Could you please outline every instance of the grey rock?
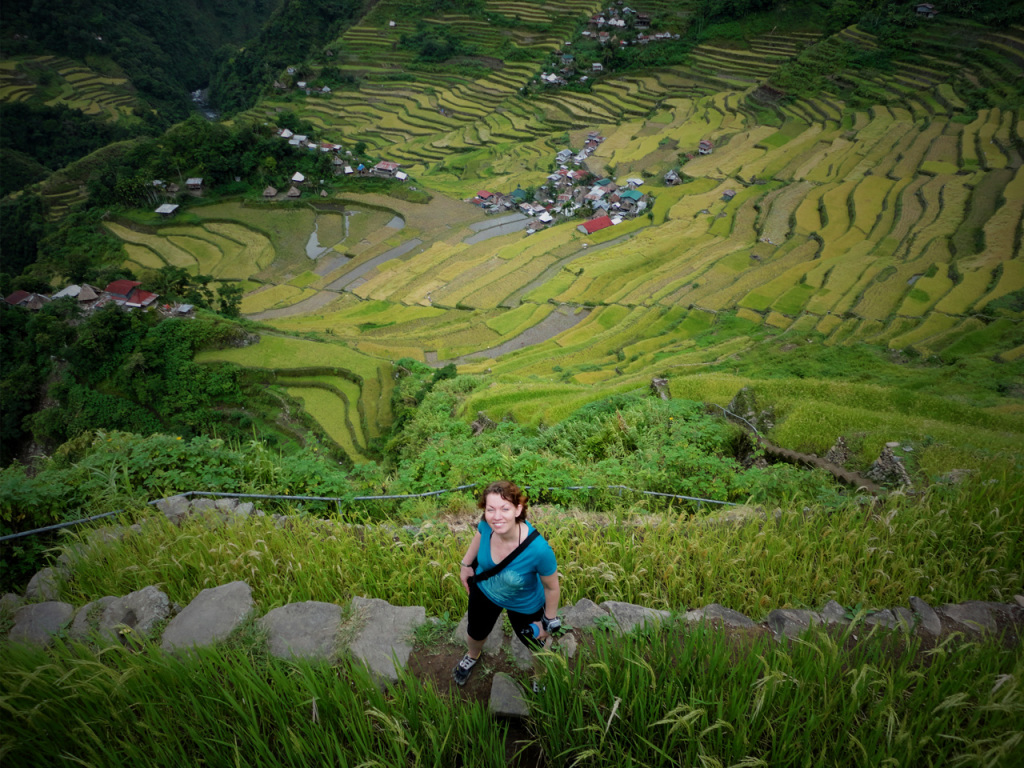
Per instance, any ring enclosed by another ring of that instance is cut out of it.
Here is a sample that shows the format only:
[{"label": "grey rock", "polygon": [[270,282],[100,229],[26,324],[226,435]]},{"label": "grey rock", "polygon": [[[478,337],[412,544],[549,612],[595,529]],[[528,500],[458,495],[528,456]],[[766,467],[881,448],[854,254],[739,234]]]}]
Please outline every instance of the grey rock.
[{"label": "grey rock", "polygon": [[170,606],[168,596],[153,585],[141,589],[113,601],[106,607],[100,618],[98,629],[100,636],[108,640],[118,641],[124,627],[141,635],[149,635],[156,624],[170,616]]},{"label": "grey rock", "polygon": [[866,474],[868,478],[880,484],[900,487],[912,485],[910,477],[903,464],[893,453],[893,447],[898,447],[898,443],[893,444],[889,443],[884,447],[879,457],[871,466]]},{"label": "grey rock", "polygon": [[564,623],[572,627],[582,629],[594,627],[597,620],[609,616],[608,611],[587,598],[581,598],[575,605],[568,608],[564,611]]},{"label": "grey rock", "polygon": [[234,498],[226,497],[214,499],[215,508],[224,511],[235,511],[238,505],[238,501]]},{"label": "grey rock", "polygon": [[821,614],[814,611],[794,609],[775,609],[768,614],[767,622],[771,630],[778,636],[784,636],[792,638],[798,637],[810,627],[822,624],[824,620]]},{"label": "grey rock", "polygon": [[381,599],[354,597],[352,603],[353,615],[365,621],[349,646],[349,651],[357,658],[364,662],[371,672],[378,677],[393,683],[398,681],[397,668],[404,668],[408,662],[412,647],[412,632],[426,620],[425,608],[421,606],[394,606]]},{"label": "grey rock", "polygon": [[477,436],[485,431],[486,431],[496,428],[497,423],[488,418],[483,411],[478,411],[477,417],[475,421],[470,424],[473,436]]},{"label": "grey rock", "polygon": [[[534,652],[516,637],[512,637],[509,641],[509,649],[514,662],[519,669],[524,670],[532,670],[534,666]],[[550,648],[550,642],[547,647]]]},{"label": "grey rock", "polygon": [[209,510],[216,510],[217,508],[216,501],[211,498],[200,498],[192,501],[190,505],[193,513]]},{"label": "grey rock", "polygon": [[578,651],[578,642],[573,634],[567,633],[558,639],[556,649],[569,659],[573,659]]},{"label": "grey rock", "polygon": [[1024,595],[1019,594],[1014,596],[1014,599],[1018,607],[1024,608]]},{"label": "grey rock", "polygon": [[743,614],[716,603],[712,603],[702,608],[689,611],[684,615],[687,622],[712,621],[720,621],[727,626],[747,628],[752,628],[756,626],[755,622]]},{"label": "grey rock", "polygon": [[824,457],[825,461],[840,466],[844,466],[849,459],[850,453],[844,437],[839,436],[834,444],[827,452]]},{"label": "grey rock", "polygon": [[668,379],[662,378],[653,378],[650,385],[651,391],[653,395],[658,397],[663,400],[670,400],[671,398],[669,383]]},{"label": "grey rock", "polygon": [[834,600],[830,600],[825,605],[820,613],[826,625],[837,625],[842,626],[850,624],[850,620],[847,616],[846,608]]},{"label": "grey rock", "polygon": [[903,606],[898,606],[891,609],[894,616],[900,629],[908,633],[913,632],[916,622],[913,612]]},{"label": "grey rock", "polygon": [[864,624],[870,626],[878,625],[892,629],[896,629],[899,625],[895,615],[890,609],[884,609],[872,613],[866,616],[864,620]]},{"label": "grey rock", "polygon": [[939,607],[939,611],[948,618],[961,624],[976,632],[981,632],[995,633],[997,629],[996,623],[991,610],[989,604],[979,601],[970,601],[960,604],[946,604]]},{"label": "grey rock", "polygon": [[72,639],[85,642],[95,630],[100,615],[110,604],[119,598],[112,596],[105,596],[96,601],[89,602],[75,613],[69,634]]},{"label": "grey rock", "polygon": [[165,516],[169,521],[176,525],[180,525],[191,513],[191,506],[188,499],[184,496],[178,495],[159,500],[155,505]]},{"label": "grey rock", "polygon": [[53,601],[49,601],[24,606],[18,609],[14,616],[15,622],[9,634],[10,641],[45,646],[51,642],[54,635],[61,631],[72,619],[74,608],[68,603]]},{"label": "grey rock", "polygon": [[[236,514],[247,517],[254,514],[254,505],[250,502],[239,502],[235,510]],[[263,516],[262,512],[256,512],[257,516]]]},{"label": "grey rock", "polygon": [[100,527],[89,532],[85,535],[84,539],[88,550],[92,550],[111,542],[121,541],[125,534],[125,528],[118,525],[116,526],[106,526]]},{"label": "grey rock", "polygon": [[529,707],[522,689],[511,677],[504,673],[498,672],[493,677],[489,701],[489,711],[496,716],[523,718],[529,716]]},{"label": "grey rock", "polygon": [[655,624],[668,619],[670,615],[668,611],[653,609],[646,607],[618,601],[606,601],[601,604],[614,618],[621,633],[629,632],[636,628],[651,624]]},{"label": "grey rock", "polygon": [[338,634],[341,624],[341,607],[334,604],[312,601],[285,605],[268,612],[257,624],[268,633],[268,646],[272,655],[283,658],[300,658],[333,660],[337,657],[338,645]]},{"label": "grey rock", "polygon": [[207,646],[226,638],[244,621],[252,614],[255,606],[249,585],[241,581],[236,581],[213,588],[204,589],[170,621],[163,634],[161,646],[165,651],[172,652],[176,650]]},{"label": "grey rock", "polygon": [[920,598],[915,596],[910,598],[910,605],[919,622],[920,628],[924,633],[936,637],[940,635],[942,631],[941,621],[938,615],[929,604]]},{"label": "grey rock", "polygon": [[133,533],[138,535],[142,533],[142,526],[137,523],[129,526],[129,530]]},{"label": "grey rock", "polygon": [[25,592],[25,599],[30,600],[53,601],[58,597],[59,591],[60,576],[58,571],[50,566],[38,571],[30,580]]},{"label": "grey rock", "polygon": [[[490,654],[496,654],[500,652],[504,646],[506,638],[503,628],[501,619],[499,619],[484,642],[484,652]],[[465,643],[467,638],[468,620],[468,613],[465,613],[452,636],[452,642],[459,644]]]},{"label": "grey rock", "polygon": [[0,599],[0,615],[5,615],[12,614],[23,604],[23,598],[15,593],[5,593]]}]

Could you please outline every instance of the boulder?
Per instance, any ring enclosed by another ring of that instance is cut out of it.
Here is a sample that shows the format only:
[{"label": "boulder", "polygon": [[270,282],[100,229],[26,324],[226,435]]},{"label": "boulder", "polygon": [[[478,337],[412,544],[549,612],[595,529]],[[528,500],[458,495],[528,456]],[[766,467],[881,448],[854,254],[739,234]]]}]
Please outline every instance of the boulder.
[{"label": "boulder", "polygon": [[894,455],[893,447],[899,443],[885,445],[879,457],[865,474],[868,478],[879,484],[900,487],[912,485],[911,479],[901,460]]},{"label": "boulder", "polygon": [[170,522],[176,525],[180,525],[191,513],[191,506],[188,499],[182,495],[178,495],[158,500],[155,506],[161,511]]},{"label": "boulder", "polygon": [[361,627],[349,645],[349,651],[364,663],[375,676],[392,683],[398,682],[398,668],[406,667],[412,648],[412,635],[415,629],[426,621],[425,607],[419,606],[394,606],[381,599],[354,597],[352,603],[352,611],[357,620],[361,620]]},{"label": "boulder", "polygon": [[12,615],[23,603],[23,599],[18,595],[14,593],[5,593],[0,599],[0,616],[5,615]]},{"label": "boulder", "polygon": [[581,629],[593,628],[599,619],[609,616],[609,611],[586,598],[581,598],[576,604],[566,609],[563,616],[564,622],[568,626]]},{"label": "boulder", "polygon": [[849,459],[850,453],[843,436],[839,436],[834,444],[826,453],[824,457],[825,461],[843,467]]},{"label": "boulder", "polygon": [[506,717],[524,718],[529,715],[529,707],[523,690],[511,677],[504,673],[498,671],[493,677],[489,701],[489,711],[494,715]]},{"label": "boulder", "polygon": [[249,585],[240,580],[216,587],[202,590],[183,610],[171,620],[164,631],[161,644],[164,651],[172,652],[176,650],[207,646],[226,638],[244,621],[252,614],[255,606]]},{"label": "boulder", "polygon": [[670,617],[670,612],[663,610],[659,610],[628,603],[616,601],[606,601],[601,604],[614,618],[620,633],[629,632],[638,627],[656,624],[666,620]]},{"label": "boulder", "polygon": [[298,658],[335,660],[338,649],[338,633],[341,626],[341,609],[338,605],[314,601],[290,604],[271,610],[257,624],[268,633],[268,646],[271,654],[281,658]]},{"label": "boulder", "polygon": [[670,400],[671,398],[668,379],[662,378],[653,378],[650,385],[651,390],[653,395],[658,397],[663,400]]},{"label": "boulder", "polygon": [[746,628],[752,628],[756,626],[755,622],[743,614],[716,603],[712,603],[702,608],[689,611],[685,614],[686,621],[691,622],[709,621],[707,622],[719,621],[728,626]]},{"label": "boulder", "polygon": [[219,510],[227,512],[234,512],[238,505],[237,499],[230,497],[221,497],[214,500],[215,507]]},{"label": "boulder", "polygon": [[47,567],[38,571],[30,580],[25,592],[26,600],[54,601],[58,597],[59,591],[60,576],[57,568]]},{"label": "boulder", "polygon": [[872,613],[866,616],[863,623],[868,626],[873,626],[878,625],[892,629],[898,628],[899,624],[895,615],[890,609],[884,609]]},{"label": "boulder", "polygon": [[75,613],[69,634],[72,639],[79,641],[85,641],[95,632],[99,617],[108,606],[119,598],[111,596],[105,596],[96,601],[89,602]]},{"label": "boulder", "polygon": [[850,624],[846,608],[834,600],[829,600],[821,611],[821,615],[826,625],[837,625],[842,626]]},{"label": "boulder", "polygon": [[899,627],[903,631],[907,633],[913,632],[916,622],[913,612],[903,606],[898,606],[891,609]]},{"label": "boulder", "polygon": [[71,620],[74,613],[73,605],[55,600],[22,606],[14,615],[15,622],[9,634],[9,641],[45,646],[51,642],[54,635],[61,631]]},{"label": "boulder", "polygon": [[1018,607],[1024,608],[1024,595],[1019,594],[1014,596],[1014,599]]},{"label": "boulder", "polygon": [[939,636],[942,631],[942,627],[940,619],[937,613],[923,600],[915,596],[910,598],[910,605],[919,623],[921,630],[925,633],[935,637]]},{"label": "boulder", "polygon": [[98,629],[100,636],[108,640],[118,640],[126,628],[132,632],[148,636],[156,624],[170,616],[170,604],[167,595],[156,587],[151,585],[110,602],[104,610],[99,620]]},{"label": "boulder", "polygon": [[784,636],[792,638],[798,637],[811,626],[817,626],[823,624],[824,620],[821,614],[814,611],[794,609],[777,609],[770,612],[767,619],[767,623],[776,636]]},{"label": "boulder", "polygon": [[570,633],[566,633],[559,638],[555,647],[557,651],[561,653],[568,659],[573,659],[577,653],[578,647],[578,643],[574,635]]},{"label": "boulder", "polygon": [[997,632],[997,626],[989,604],[981,601],[969,601],[959,604],[946,604],[939,607],[939,612],[948,618],[961,624],[978,633],[993,633]]}]

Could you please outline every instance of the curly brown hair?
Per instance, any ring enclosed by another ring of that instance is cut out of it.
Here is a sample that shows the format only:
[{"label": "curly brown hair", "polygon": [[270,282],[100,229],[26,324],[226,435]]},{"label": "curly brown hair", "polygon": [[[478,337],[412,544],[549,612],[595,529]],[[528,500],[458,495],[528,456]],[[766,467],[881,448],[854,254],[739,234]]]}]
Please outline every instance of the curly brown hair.
[{"label": "curly brown hair", "polygon": [[527,494],[514,483],[510,481],[501,480],[489,483],[479,495],[477,503],[478,508],[483,511],[486,507],[486,496],[493,494],[498,495],[505,500],[516,506],[522,506],[522,510],[516,518],[517,521],[526,521],[529,500]]}]

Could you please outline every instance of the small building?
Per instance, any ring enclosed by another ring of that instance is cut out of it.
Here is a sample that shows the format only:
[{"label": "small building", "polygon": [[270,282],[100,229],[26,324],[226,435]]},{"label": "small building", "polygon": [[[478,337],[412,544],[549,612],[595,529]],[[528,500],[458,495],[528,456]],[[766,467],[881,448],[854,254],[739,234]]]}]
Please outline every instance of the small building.
[{"label": "small building", "polygon": [[187,179],[186,184],[187,189],[194,191],[200,191],[203,186],[203,177],[191,177]]},{"label": "small building", "polygon": [[398,172],[400,165],[397,163],[389,161],[381,161],[376,165],[374,166],[373,171],[376,175],[389,177],[393,177]]},{"label": "small building", "polygon": [[285,128],[280,131],[280,137],[286,139],[290,139],[294,136],[294,132],[289,129]]},{"label": "small building", "polygon": [[138,308],[147,307],[159,298],[157,294],[142,290],[140,282],[123,279],[114,281],[107,285],[104,292],[114,301],[118,304],[130,308]]},{"label": "small building", "polygon": [[354,173],[354,169],[349,165],[345,165],[343,171],[344,175],[350,175]]},{"label": "small building", "polygon": [[400,181],[406,181],[409,175],[401,171],[396,171],[394,178]]},{"label": "small building", "polygon": [[305,182],[306,178],[301,172],[296,171],[291,178],[292,184],[301,184]]},{"label": "small building", "polygon": [[178,210],[179,206],[176,204],[166,203],[159,206],[155,211],[155,213],[159,214],[165,218],[169,218],[171,216]]},{"label": "small building", "polygon": [[698,150],[699,155],[709,155],[713,153],[713,143],[709,140],[703,139],[699,141]]},{"label": "small building", "polygon": [[636,189],[644,184],[644,180],[641,178],[627,178],[627,185],[629,189]]},{"label": "small building", "polygon": [[664,183],[668,186],[673,186],[677,185],[681,183],[681,179],[677,171],[671,170],[665,174],[664,179]]},{"label": "small building", "polygon": [[591,68],[592,72],[603,72],[603,64],[599,62],[593,62]]},{"label": "small building", "polygon": [[611,218],[606,215],[594,218],[577,226],[577,228],[581,233],[589,235],[613,225]]},{"label": "small building", "polygon": [[264,189],[263,194],[263,198],[273,198],[278,194],[278,190],[274,186],[269,186]]},{"label": "small building", "polygon": [[722,200],[727,202],[732,200],[736,194],[735,190],[729,189],[723,191]]},{"label": "small building", "polygon": [[518,186],[510,195],[513,200],[517,203],[521,203],[527,199],[527,193]]},{"label": "small building", "polygon": [[915,10],[918,15],[928,18],[934,18],[938,13],[938,11],[933,4],[927,3],[919,3],[915,5]]},{"label": "small building", "polygon": [[291,186],[287,193],[286,192],[287,197],[292,198],[300,198],[301,194],[300,190],[295,186]]},{"label": "small building", "polygon": [[31,298],[33,294],[23,290],[17,290],[5,298],[5,302],[13,306],[24,306]]},{"label": "small building", "polygon": [[559,151],[556,155],[556,160],[559,164],[563,164],[567,162],[572,158],[573,154],[572,150],[568,149],[564,149]]}]

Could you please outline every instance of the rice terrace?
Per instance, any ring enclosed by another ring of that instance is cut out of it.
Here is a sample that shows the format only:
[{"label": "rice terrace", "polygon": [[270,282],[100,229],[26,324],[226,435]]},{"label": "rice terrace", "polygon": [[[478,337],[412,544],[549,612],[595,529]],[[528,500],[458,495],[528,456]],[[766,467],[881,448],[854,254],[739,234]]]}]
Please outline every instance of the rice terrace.
[{"label": "rice terrace", "polygon": [[[1014,766],[1024,764],[1024,12],[1021,2],[926,3],[829,0],[451,0],[231,0],[212,10],[173,1],[161,16],[93,0],[79,10],[5,9],[0,44],[2,187],[3,465],[0,490],[0,758],[7,764],[449,766]],[[464,646],[466,599],[457,568],[480,518],[475,493],[502,477],[529,488],[531,517],[557,555],[565,634],[535,659],[495,635],[465,689],[451,680]],[[169,640],[202,602],[244,583],[248,602],[230,628],[183,653]],[[330,615],[310,636],[315,652],[280,652],[276,616]]]}]

